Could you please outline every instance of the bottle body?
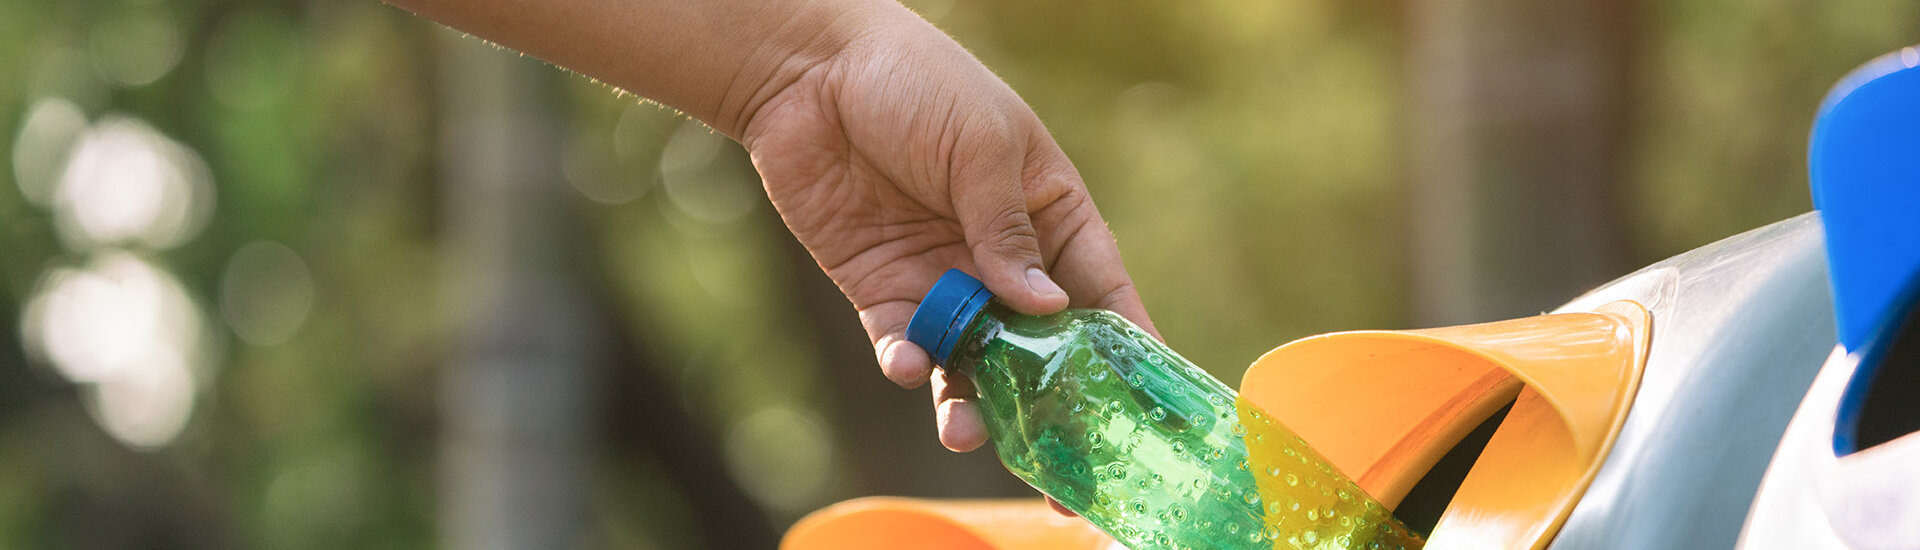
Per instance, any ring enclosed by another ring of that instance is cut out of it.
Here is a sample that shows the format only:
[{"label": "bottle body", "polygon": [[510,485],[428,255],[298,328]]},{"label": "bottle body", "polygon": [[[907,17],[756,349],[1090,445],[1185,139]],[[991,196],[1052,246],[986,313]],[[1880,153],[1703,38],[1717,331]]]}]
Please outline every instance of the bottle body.
[{"label": "bottle body", "polygon": [[988,302],[960,333],[944,366],[970,375],[978,391],[982,415],[998,455],[1009,470],[1133,549],[1419,548],[1421,540],[1282,425],[1237,398],[1233,391],[1118,315],[1104,310],[1071,310],[1048,316],[1022,316],[995,302]]}]

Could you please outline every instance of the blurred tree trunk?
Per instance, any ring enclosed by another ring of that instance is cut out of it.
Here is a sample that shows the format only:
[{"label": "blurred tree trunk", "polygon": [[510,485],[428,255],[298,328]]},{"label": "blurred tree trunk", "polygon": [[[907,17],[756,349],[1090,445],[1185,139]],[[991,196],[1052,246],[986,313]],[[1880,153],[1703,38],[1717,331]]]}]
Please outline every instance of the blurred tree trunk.
[{"label": "blurred tree trunk", "polygon": [[440,106],[440,162],[446,243],[445,300],[457,331],[457,347],[440,378],[442,423],[438,522],[443,545],[458,549],[576,548],[585,545],[587,452],[593,407],[591,375],[603,334],[593,319],[577,258],[568,257],[580,229],[564,203],[567,186],[558,180],[560,128],[552,108],[558,75],[549,67],[450,31],[441,32],[438,84]]},{"label": "blurred tree trunk", "polygon": [[1620,201],[1634,2],[1609,0],[1406,0],[1407,54],[1411,269],[1414,320],[1421,326],[1465,323],[1536,314],[1630,269]]}]

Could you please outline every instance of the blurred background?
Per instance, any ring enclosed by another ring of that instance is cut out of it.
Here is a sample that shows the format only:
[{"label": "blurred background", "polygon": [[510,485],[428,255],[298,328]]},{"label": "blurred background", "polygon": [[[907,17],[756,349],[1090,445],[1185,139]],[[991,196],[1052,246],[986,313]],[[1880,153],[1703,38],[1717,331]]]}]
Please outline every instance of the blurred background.
[{"label": "blurred background", "polygon": [[[841,499],[874,494],[956,497],[1030,496],[987,452],[951,455],[935,441],[926,391],[900,391],[880,376],[850,307],[779,223],[740,147],[675,113],[371,1],[0,0],[0,548],[766,548],[801,514]],[[1344,329],[1432,326],[1535,314],[1641,265],[1809,209],[1802,158],[1811,116],[1824,91],[1851,67],[1920,38],[1920,3],[1904,0],[1352,0],[910,0],[907,4],[958,38],[1029,100],[1083,172],[1167,341],[1230,384],[1259,353],[1299,336]]]}]

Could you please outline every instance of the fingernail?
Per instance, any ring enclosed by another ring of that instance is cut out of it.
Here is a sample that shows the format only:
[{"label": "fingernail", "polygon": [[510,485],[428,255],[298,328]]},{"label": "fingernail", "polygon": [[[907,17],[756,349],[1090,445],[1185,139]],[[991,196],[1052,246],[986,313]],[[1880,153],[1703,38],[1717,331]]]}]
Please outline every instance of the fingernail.
[{"label": "fingernail", "polygon": [[1039,294],[1053,296],[1053,295],[1064,296],[1065,292],[1055,283],[1040,269],[1036,267],[1029,267],[1026,272],[1027,283],[1031,290]]}]

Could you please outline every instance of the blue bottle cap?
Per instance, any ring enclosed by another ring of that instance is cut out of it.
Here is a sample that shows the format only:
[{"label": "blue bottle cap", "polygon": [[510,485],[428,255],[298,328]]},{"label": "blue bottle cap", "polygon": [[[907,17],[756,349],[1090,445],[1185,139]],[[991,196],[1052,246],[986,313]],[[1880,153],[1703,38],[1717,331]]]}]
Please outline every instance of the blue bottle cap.
[{"label": "blue bottle cap", "polygon": [[907,339],[927,351],[936,365],[944,365],[957,341],[966,327],[993,296],[980,281],[957,269],[950,269],[941,276],[916,308],[907,328]]}]

